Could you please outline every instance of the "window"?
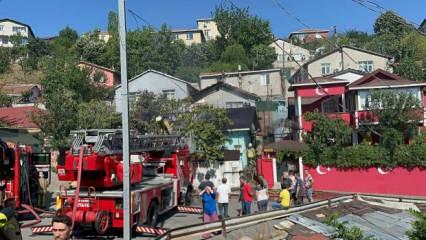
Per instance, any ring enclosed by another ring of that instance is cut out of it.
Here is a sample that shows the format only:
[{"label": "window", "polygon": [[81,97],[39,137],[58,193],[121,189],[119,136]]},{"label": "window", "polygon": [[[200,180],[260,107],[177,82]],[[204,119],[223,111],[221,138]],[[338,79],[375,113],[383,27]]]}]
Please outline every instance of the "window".
[{"label": "window", "polygon": [[359,64],[359,70],[366,72],[372,72],[373,70],[373,61],[360,61]]},{"label": "window", "polygon": [[4,29],[4,25],[0,25],[0,31],[3,31]]},{"label": "window", "polygon": [[206,39],[209,40],[211,39],[210,32],[210,30],[204,30],[204,34]]},{"label": "window", "polygon": [[335,97],[333,98],[332,98],[323,102],[322,107],[322,111],[326,113],[330,113],[339,112],[339,99]]},{"label": "window", "polygon": [[330,63],[325,63],[321,64],[321,71],[322,75],[330,74]]},{"label": "window", "polygon": [[165,89],[167,90],[162,90],[162,92],[168,99],[172,99],[175,98],[175,90],[173,89]]},{"label": "window", "polygon": [[24,27],[13,26],[12,30],[14,31],[12,32],[21,33],[26,31],[26,28]]},{"label": "window", "polygon": [[268,74],[262,74],[260,77],[260,82],[262,86],[265,86],[270,84],[270,75]]},{"label": "window", "polygon": [[283,54],[277,54],[277,61],[283,61]]},{"label": "window", "polygon": [[180,39],[179,38],[178,34],[174,33],[173,35],[173,39],[176,40]]},{"label": "window", "polygon": [[193,40],[193,34],[194,33],[190,32],[186,34],[186,39],[189,40]]},{"label": "window", "polygon": [[243,102],[226,102],[226,108],[241,108],[245,105],[244,104]]},{"label": "window", "polygon": [[7,37],[3,37],[2,39],[1,37],[1,42],[3,45],[7,45],[8,43],[8,38]]}]

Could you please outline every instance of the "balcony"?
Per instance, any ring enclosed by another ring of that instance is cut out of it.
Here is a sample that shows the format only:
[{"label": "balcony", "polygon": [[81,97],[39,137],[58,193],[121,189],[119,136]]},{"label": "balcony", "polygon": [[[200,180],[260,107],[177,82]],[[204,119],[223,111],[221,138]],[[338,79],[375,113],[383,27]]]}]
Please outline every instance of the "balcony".
[{"label": "balcony", "polygon": [[[352,113],[344,112],[337,112],[333,113],[322,113],[330,119],[336,120],[334,119],[342,119],[346,126],[354,126],[354,117],[350,114]],[[312,121],[308,121],[303,118],[302,119],[302,125],[305,132],[309,132],[312,131],[313,125]]]}]

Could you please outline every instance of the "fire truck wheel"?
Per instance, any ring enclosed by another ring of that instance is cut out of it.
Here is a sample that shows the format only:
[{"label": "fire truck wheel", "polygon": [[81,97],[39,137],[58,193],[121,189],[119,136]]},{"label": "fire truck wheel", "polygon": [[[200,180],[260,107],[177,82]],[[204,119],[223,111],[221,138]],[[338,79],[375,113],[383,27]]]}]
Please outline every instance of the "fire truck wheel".
[{"label": "fire truck wheel", "polygon": [[150,208],[148,218],[147,224],[152,227],[155,227],[157,223],[158,219],[158,205],[156,201],[152,202]]},{"label": "fire truck wheel", "polygon": [[105,234],[107,231],[109,227],[110,223],[110,217],[107,211],[98,211],[96,215],[96,220],[94,225],[95,229],[98,234]]}]

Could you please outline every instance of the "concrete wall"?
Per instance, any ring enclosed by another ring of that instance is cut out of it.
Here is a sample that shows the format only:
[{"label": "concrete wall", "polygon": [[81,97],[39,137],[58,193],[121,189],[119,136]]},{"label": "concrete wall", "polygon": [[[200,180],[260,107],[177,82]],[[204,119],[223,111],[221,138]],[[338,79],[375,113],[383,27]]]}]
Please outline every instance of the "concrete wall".
[{"label": "concrete wall", "polygon": [[[269,45],[274,48],[277,55],[277,59],[273,64],[274,68],[286,68],[290,69],[290,75],[294,74],[298,70],[300,66],[295,61],[302,65],[306,62],[311,58],[311,54],[308,50],[279,39],[273,43]],[[291,59],[294,58],[294,60]]]},{"label": "concrete wall", "polygon": [[232,188],[237,188],[240,186],[239,177],[240,177],[239,173],[242,169],[241,165],[239,161],[222,161],[212,164],[214,165],[209,165],[204,162],[199,162],[199,164],[196,171],[196,175],[193,182],[195,189],[197,189],[200,182],[204,180],[205,173],[210,173],[211,179],[215,186],[219,186],[223,177],[227,177],[227,184]]},{"label": "concrete wall", "polygon": [[[148,72],[130,81],[128,85],[129,87],[129,94],[141,92],[145,90],[152,92],[156,94],[163,94],[163,90],[175,90],[175,99],[182,99],[190,96],[192,90],[188,86],[188,84],[158,73],[154,72]],[[116,111],[121,112],[121,97],[122,99],[121,91],[121,87],[117,87],[115,91],[115,97],[114,102],[116,107]]]},{"label": "concrete wall", "polygon": [[342,53],[343,55],[343,70],[350,68],[354,69],[359,70],[359,61],[373,61],[373,71],[379,68],[392,72],[392,68],[388,64],[388,59],[385,57],[383,57],[360,51],[355,50],[347,48],[343,48],[343,53],[338,51],[315,61],[309,64],[307,69],[312,76],[313,77],[318,77],[322,76],[321,64],[330,63],[330,74],[334,72],[342,70]]},{"label": "concrete wall", "polygon": [[201,104],[207,104],[212,105],[219,108],[226,108],[226,103],[229,102],[241,102],[244,104],[250,105],[251,106],[255,106],[255,101],[244,98],[230,92],[225,91],[221,89],[221,90],[212,93],[196,102],[196,103]]},{"label": "concrete wall", "polygon": [[[217,28],[217,25],[215,21],[211,19],[207,19],[203,20],[197,20],[197,27],[198,29],[203,31],[205,34],[204,34],[207,41],[216,39],[220,34]],[[206,32],[207,29],[209,31],[208,35],[204,32]]]},{"label": "concrete wall", "polygon": [[[287,97],[289,83],[287,81],[285,84],[285,88],[283,87],[283,83],[281,79],[280,71],[279,70],[275,71],[267,71],[254,73],[246,72],[250,74],[247,74],[243,71],[240,78],[236,75],[229,75],[224,78],[224,82],[231,85],[242,89],[248,92],[253,93],[264,99],[268,97],[277,98],[282,98],[285,93]],[[218,82],[223,76],[207,77],[201,77],[200,84],[200,89],[203,89]],[[268,74],[269,76],[269,85],[264,84],[264,80]]]},{"label": "concrete wall", "polygon": [[189,46],[193,44],[199,44],[203,42],[204,42],[204,38],[202,37],[201,32],[197,31],[192,32],[193,36],[193,38],[191,39],[187,39],[187,33],[191,33],[189,31],[187,32],[174,32],[172,33],[176,35],[175,40],[181,40],[183,41],[185,45]]},{"label": "concrete wall", "polygon": [[[21,36],[25,39],[28,39],[29,35],[29,28],[23,25],[8,21],[3,21],[5,22],[0,22],[0,30],[0,46],[5,47],[11,47],[14,45],[9,41],[9,37],[17,34],[17,32],[13,31],[13,27],[21,27],[25,28],[20,32]],[[3,41],[3,39],[7,39],[8,43],[4,44]]]}]

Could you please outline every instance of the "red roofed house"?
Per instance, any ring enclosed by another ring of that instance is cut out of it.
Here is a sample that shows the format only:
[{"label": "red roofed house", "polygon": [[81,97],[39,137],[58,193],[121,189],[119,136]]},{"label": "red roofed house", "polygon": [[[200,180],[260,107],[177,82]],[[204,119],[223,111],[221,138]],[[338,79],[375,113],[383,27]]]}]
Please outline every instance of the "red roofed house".
[{"label": "red roofed house", "polygon": [[41,110],[32,106],[25,106],[21,107],[10,107],[0,108],[0,122],[6,123],[9,127],[19,129],[24,129],[31,133],[36,132],[40,132],[40,128],[33,122],[32,117],[35,114],[40,114]]},{"label": "red roofed house", "polygon": [[80,69],[84,69],[88,70],[90,74],[90,78],[96,83],[102,86],[109,87],[113,87],[119,84],[120,82],[120,74],[118,71],[88,62],[84,61],[80,61],[78,65]]},{"label": "red roofed house", "polygon": [[291,32],[288,38],[289,39],[291,40],[296,38],[300,43],[306,43],[313,42],[320,39],[324,39],[328,38],[328,36],[329,30],[323,29],[300,29],[300,30],[293,32]]},{"label": "red roofed house", "polygon": [[[295,94],[295,104],[296,126],[301,126],[294,128],[298,131],[293,131],[293,135],[294,139],[301,139],[303,132],[309,132],[312,128],[312,123],[303,118],[304,113],[313,111],[316,109],[321,112],[332,118],[342,118],[346,124],[356,129],[363,124],[371,124],[374,119],[368,109],[368,102],[373,91],[379,89],[395,91],[397,93],[406,93],[414,95],[422,105],[422,108],[426,106],[426,97],[422,89],[426,86],[425,82],[416,81],[405,79],[397,75],[380,69],[356,79],[340,79],[329,76],[314,78],[315,82],[311,79],[306,79],[290,85]],[[354,134],[354,143],[358,142],[358,136]],[[425,118],[420,123],[426,124]]]},{"label": "red roofed house", "polygon": [[284,166],[284,169],[297,170],[303,178],[303,169],[308,170],[315,180],[315,190],[340,192],[384,194],[393,195],[425,196],[426,192],[416,186],[416,183],[425,181],[425,170],[421,168],[408,169],[401,166],[382,170],[381,166],[372,166],[365,168],[355,168],[343,169],[338,167],[318,165],[314,166],[304,165],[302,156],[293,157],[286,155],[279,166],[274,156],[282,148],[291,152],[293,147],[297,151],[304,147],[302,135],[313,130],[313,123],[304,119],[304,114],[316,110],[332,119],[342,119],[346,125],[353,128],[353,144],[358,144],[364,137],[369,142],[376,142],[381,139],[375,133],[365,136],[357,130],[365,126],[378,124],[378,119],[372,112],[369,107],[373,92],[377,90],[389,91],[396,94],[409,94],[418,100],[420,106],[413,108],[413,112],[419,112],[418,127],[423,129],[426,125],[426,115],[424,111],[426,104],[426,82],[410,80],[381,69],[378,69],[369,73],[363,73],[352,70],[310,79],[303,79],[292,84],[289,90],[294,91],[295,99],[295,116],[291,124],[292,140],[298,141],[285,141],[279,142],[272,146],[265,146],[265,153],[259,164],[266,170],[259,168],[262,173],[272,179],[274,183],[278,181],[280,174],[283,170],[279,167]]}]

